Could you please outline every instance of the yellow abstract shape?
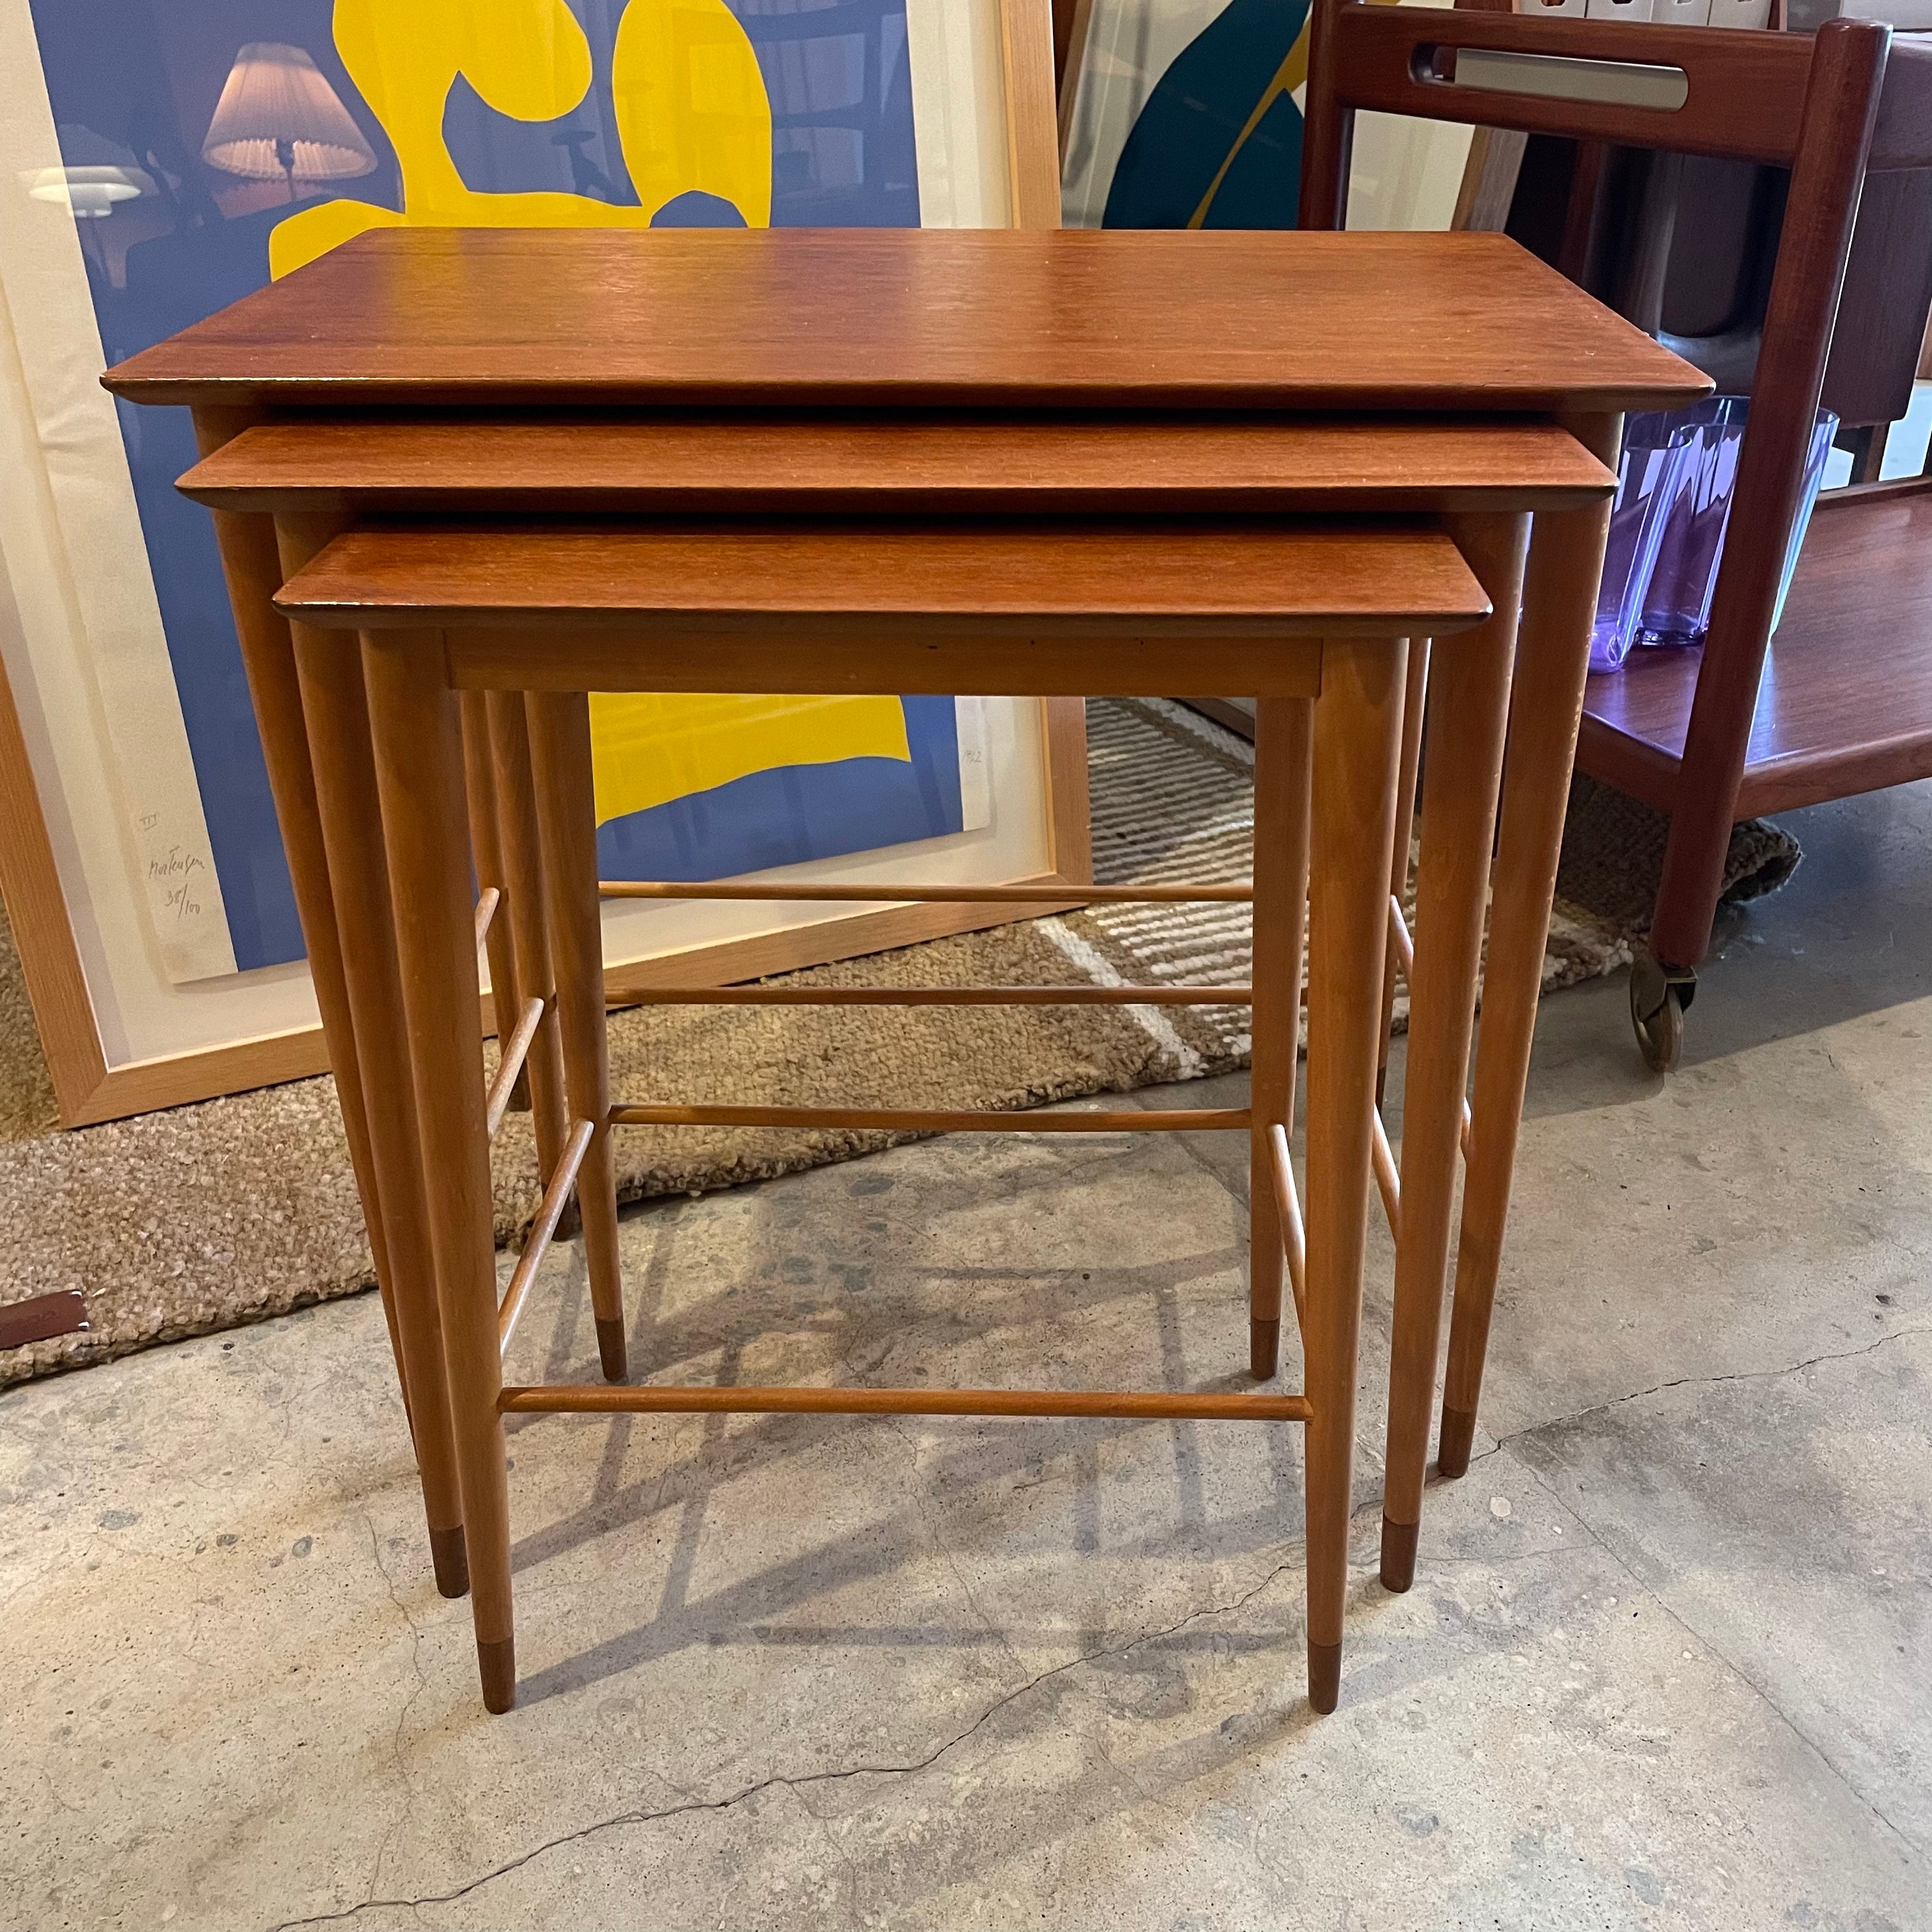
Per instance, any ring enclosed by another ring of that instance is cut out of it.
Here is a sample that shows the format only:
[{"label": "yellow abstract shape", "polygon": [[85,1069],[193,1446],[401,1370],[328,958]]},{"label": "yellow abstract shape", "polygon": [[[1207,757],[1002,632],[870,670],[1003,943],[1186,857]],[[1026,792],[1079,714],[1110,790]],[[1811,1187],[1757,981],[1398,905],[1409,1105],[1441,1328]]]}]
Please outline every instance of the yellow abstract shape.
[{"label": "yellow abstract shape", "polygon": [[278,279],[360,232],[382,226],[645,227],[665,202],[693,191],[730,201],[748,226],[770,224],[772,117],[755,51],[724,0],[632,0],[619,26],[611,76],[620,140],[640,205],[621,206],[561,191],[480,194],[466,186],[442,136],[447,95],[460,75],[491,108],[513,118],[542,122],[572,112],[584,100],[593,77],[589,43],[564,0],[335,0],[334,37],[345,68],[387,134],[398,159],[404,206],[400,212],[344,198],[302,211],[278,225],[270,238],[270,274]]},{"label": "yellow abstract shape", "polygon": [[592,694],[590,700],[596,820],[602,824],[767,770],[866,757],[885,758],[910,763],[911,755],[902,706],[898,697],[622,694]]},{"label": "yellow abstract shape", "polygon": [[770,224],[772,131],[769,100],[754,49],[723,0],[631,0],[619,24],[612,64],[614,111],[626,166],[642,206],[654,211],[679,194],[695,190],[730,201],[750,227]]}]

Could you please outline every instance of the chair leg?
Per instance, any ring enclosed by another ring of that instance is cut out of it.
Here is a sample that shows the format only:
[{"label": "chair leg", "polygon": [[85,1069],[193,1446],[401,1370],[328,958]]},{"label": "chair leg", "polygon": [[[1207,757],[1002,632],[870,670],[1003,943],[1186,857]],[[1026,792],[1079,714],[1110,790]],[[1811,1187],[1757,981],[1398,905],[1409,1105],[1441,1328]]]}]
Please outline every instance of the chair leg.
[{"label": "chair leg", "polygon": [[1333,1711],[1338,1700],[1351,1510],[1357,1366],[1381,993],[1388,930],[1386,880],[1394,821],[1406,650],[1398,641],[1334,638],[1324,646],[1321,696],[1315,701],[1309,1012],[1306,1316],[1306,1391],[1313,1409],[1306,1438],[1310,1701],[1318,1712]]},{"label": "chair leg", "polygon": [[1415,1564],[1460,1150],[1460,1143],[1528,520],[1526,516],[1469,516],[1453,519],[1450,529],[1495,606],[1495,615],[1440,653],[1433,670],[1430,758],[1424,785],[1408,1046],[1403,1092],[1400,1233],[1396,1244],[1381,1565],[1384,1587],[1399,1592],[1411,1587]]},{"label": "chair leg", "polygon": [[501,1383],[491,1198],[482,1054],[476,1018],[476,965],[458,703],[445,682],[440,637],[422,633],[364,634],[363,655],[416,1102],[471,1570],[472,1612],[484,1703],[494,1712],[508,1711],[515,1702],[515,1668],[505,1443],[498,1405]]},{"label": "chair leg", "polygon": [[554,964],[556,970],[568,1106],[572,1118],[592,1123],[593,1136],[580,1168],[577,1184],[601,1360],[606,1380],[622,1382],[627,1372],[606,1048],[600,903],[598,896],[591,743],[587,699],[584,694],[530,693],[525,698]]},{"label": "chair leg", "polygon": [[[1414,830],[1421,742],[1426,708],[1430,641],[1425,638],[1410,640],[1405,690],[1395,821],[1391,843],[1389,892],[1400,902],[1406,896]],[[1384,968],[1376,1094],[1378,1108],[1384,1096],[1400,961],[1394,932],[1388,940]]]},{"label": "chair leg", "polygon": [[1270,1378],[1279,1367],[1284,1263],[1283,1233],[1275,1194],[1271,1126],[1276,1123],[1292,1137],[1300,1026],[1302,968],[1309,874],[1312,701],[1306,699],[1264,698],[1257,701],[1255,722],[1256,766],[1252,1042],[1250,1278],[1251,1374],[1258,1381]]},{"label": "chair leg", "polygon": [[488,719],[500,848],[508,887],[508,934],[512,941],[520,998],[544,998],[548,1003],[544,1018],[531,1043],[526,1064],[541,1175],[546,1186],[562,1153],[568,1132],[561,1038],[556,997],[556,979],[545,924],[544,887],[525,710],[520,693],[487,693]]},{"label": "chair leg", "polygon": [[[516,1028],[525,996],[520,982],[511,935],[506,871],[499,826],[499,810],[490,752],[486,694],[466,691],[460,698],[465,780],[473,864],[478,890],[495,888],[502,896],[484,938],[498,1042],[506,1045]],[[526,1112],[531,1105],[526,1071],[519,1074],[508,1102],[511,1111]]]},{"label": "chair leg", "polygon": [[[1450,1478],[1466,1474],[1471,1454],[1538,1004],[1545,949],[1588,667],[1588,640],[1608,524],[1608,505],[1570,512],[1540,513],[1534,520],[1528,561],[1516,672],[1512,691],[1467,1161],[1438,1454],[1438,1473]],[[1615,416],[1585,419],[1570,426],[1593,453],[1613,465],[1622,422]]]}]

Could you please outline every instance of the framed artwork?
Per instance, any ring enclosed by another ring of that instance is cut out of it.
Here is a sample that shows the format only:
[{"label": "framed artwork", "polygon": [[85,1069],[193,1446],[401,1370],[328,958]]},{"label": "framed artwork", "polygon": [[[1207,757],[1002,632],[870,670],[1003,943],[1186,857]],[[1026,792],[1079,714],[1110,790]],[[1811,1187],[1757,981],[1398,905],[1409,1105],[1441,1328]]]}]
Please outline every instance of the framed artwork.
[{"label": "framed artwork", "polygon": [[[1068,226],[1276,228],[1295,226],[1309,42],[1309,0],[1072,0],[1062,114],[1064,220]],[[1364,112],[1356,118],[1348,226],[1357,229],[1446,229],[1453,224],[1471,138],[1468,128]],[[1402,0],[1403,4],[1448,4],[1450,0]]]},{"label": "framed artwork", "polygon": [[[1054,225],[1058,193],[1048,0],[839,0],[836,9],[779,0],[0,0],[0,871],[64,1120],[76,1124],[319,1070],[324,1058],[291,891],[208,518],[172,488],[196,454],[187,412],[118,406],[98,387],[100,370],[374,226]],[[961,884],[1084,876],[1085,804],[1079,707],[1016,700],[621,696],[593,698],[600,858],[606,878],[702,880],[748,874],[846,883],[908,876]],[[629,902],[606,922],[613,980],[746,977],[987,922],[986,909]]]}]

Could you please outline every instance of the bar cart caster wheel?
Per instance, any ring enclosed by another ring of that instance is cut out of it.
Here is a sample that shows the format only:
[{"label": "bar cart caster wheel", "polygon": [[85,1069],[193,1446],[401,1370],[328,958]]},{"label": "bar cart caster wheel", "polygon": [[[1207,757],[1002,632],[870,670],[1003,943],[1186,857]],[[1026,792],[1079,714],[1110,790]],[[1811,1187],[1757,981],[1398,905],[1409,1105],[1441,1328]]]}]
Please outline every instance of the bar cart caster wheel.
[{"label": "bar cart caster wheel", "polygon": [[1674,1070],[1681,1055],[1684,1015],[1694,998],[1697,979],[1694,970],[1664,966],[1646,952],[1640,953],[1633,964],[1629,983],[1630,1015],[1640,1050],[1648,1068],[1660,1074]]}]

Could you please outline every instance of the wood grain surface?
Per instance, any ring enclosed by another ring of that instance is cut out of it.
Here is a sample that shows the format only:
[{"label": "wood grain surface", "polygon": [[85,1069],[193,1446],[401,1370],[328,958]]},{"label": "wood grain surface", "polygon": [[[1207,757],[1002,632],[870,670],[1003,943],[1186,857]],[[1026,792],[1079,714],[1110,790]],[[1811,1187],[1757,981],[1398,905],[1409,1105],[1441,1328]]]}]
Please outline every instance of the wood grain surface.
[{"label": "wood grain surface", "polygon": [[953,514],[998,509],[1021,514],[1564,508],[1612,491],[1615,476],[1555,424],[1513,418],[1258,416],[1243,412],[1208,416],[1050,417],[998,415],[687,416],[495,420],[339,418],[270,423],[246,432],[188,472],[178,487],[209,507],[240,510],[332,509],[377,514],[473,508],[494,514],[902,510]]},{"label": "wood grain surface", "polygon": [[1023,635],[1040,625],[1189,635],[1318,634],[1326,628],[1455,630],[1485,617],[1490,602],[1450,538],[1427,524],[1214,520],[1120,524],[788,522],[548,528],[530,524],[361,528],[341,536],[282,586],[277,608],[314,625],[393,630],[566,619],[576,628],[635,627],[650,619],[686,629],[806,628],[831,620],[850,636],[937,620],[947,632]]},{"label": "wood grain surface", "polygon": [[103,380],[115,393],[143,402],[840,404],[1547,410],[1661,407],[1705,392],[1705,379],[1502,236],[1480,234],[946,230],[545,231],[412,230],[371,232],[119,365]]}]

